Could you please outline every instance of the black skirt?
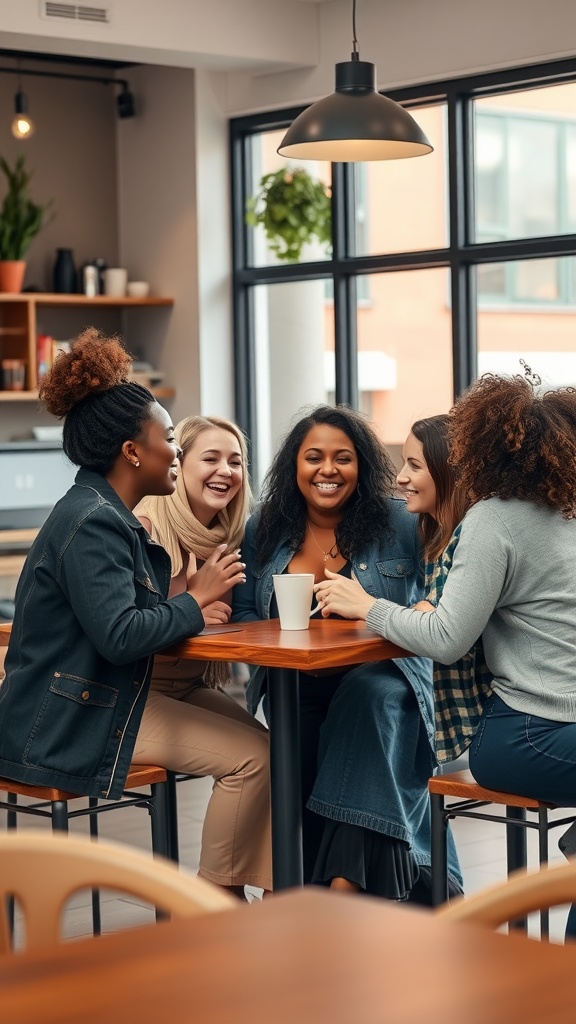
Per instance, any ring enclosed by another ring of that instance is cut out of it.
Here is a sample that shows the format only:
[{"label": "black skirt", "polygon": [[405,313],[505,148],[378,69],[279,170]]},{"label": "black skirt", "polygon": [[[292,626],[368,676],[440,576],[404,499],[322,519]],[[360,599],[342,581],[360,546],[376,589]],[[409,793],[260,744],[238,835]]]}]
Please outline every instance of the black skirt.
[{"label": "black skirt", "polygon": [[357,885],[365,892],[392,900],[404,900],[408,898],[419,877],[419,869],[406,842],[360,826],[327,819],[325,823],[312,881],[316,884],[329,885],[333,877],[342,877]]}]

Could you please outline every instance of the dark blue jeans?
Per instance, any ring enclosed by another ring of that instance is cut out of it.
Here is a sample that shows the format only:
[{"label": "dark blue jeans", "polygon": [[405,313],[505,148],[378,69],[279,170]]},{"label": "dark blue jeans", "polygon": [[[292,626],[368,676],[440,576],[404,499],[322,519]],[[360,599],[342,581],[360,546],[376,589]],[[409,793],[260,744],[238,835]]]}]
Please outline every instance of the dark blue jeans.
[{"label": "dark blue jeans", "polygon": [[[494,695],[486,702],[480,724],[469,753],[470,770],[478,783],[485,787],[533,797],[542,801],[570,807],[576,806],[576,723],[554,721],[512,710],[500,697]],[[576,904],[569,914],[566,936],[576,937]]]}]

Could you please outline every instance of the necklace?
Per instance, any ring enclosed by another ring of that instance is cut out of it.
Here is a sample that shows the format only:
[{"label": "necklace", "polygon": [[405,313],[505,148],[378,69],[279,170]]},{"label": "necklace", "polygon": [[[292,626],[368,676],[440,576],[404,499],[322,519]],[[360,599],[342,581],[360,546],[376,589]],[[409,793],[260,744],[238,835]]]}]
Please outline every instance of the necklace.
[{"label": "necklace", "polygon": [[329,558],[335,559],[339,557],[340,553],[338,549],[337,541],[335,540],[333,544],[328,551],[325,551],[318,542],[310,521],[308,521],[308,525],[313,540],[316,546],[323,556],[325,564]]}]

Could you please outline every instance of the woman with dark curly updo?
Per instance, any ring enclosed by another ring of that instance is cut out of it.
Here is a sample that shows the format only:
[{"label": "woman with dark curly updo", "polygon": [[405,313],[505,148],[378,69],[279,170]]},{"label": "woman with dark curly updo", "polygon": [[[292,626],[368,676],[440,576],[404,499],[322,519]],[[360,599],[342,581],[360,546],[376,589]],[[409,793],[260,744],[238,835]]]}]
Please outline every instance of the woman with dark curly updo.
[{"label": "woman with dark curly updo", "polygon": [[[122,794],[131,761],[144,764],[147,739],[139,735],[150,714],[147,709],[154,652],[202,631],[209,610],[246,577],[238,550],[220,542],[198,570],[193,564],[177,594],[169,597],[171,562],[166,550],[152,539],[131,510],[147,495],[171,495],[176,487],[181,453],[169,415],[146,388],[128,380],[132,360],[117,338],[106,338],[91,328],[74,340],[69,353],[59,354],[39,393],[49,411],[64,420],[63,451],[79,469],[74,485],[55,506],[31,548],[17,587],[14,619],[6,661],[6,677],[0,689],[0,775],[32,785],[50,786],[89,796],[116,799]],[[271,889],[267,731],[231,701],[208,699],[168,701],[153,713],[155,734],[163,759],[155,762],[171,770],[215,776],[215,784],[205,822],[199,874],[242,895],[245,883]]]},{"label": "woman with dark curly updo", "polygon": [[[408,658],[355,666],[335,673],[300,673],[300,724],[304,837],[304,879],[344,890],[361,890],[392,899],[428,899],[430,851],[427,781],[434,768],[431,664],[425,659]],[[266,479],[262,503],[248,524],[242,553],[247,565],[247,584],[233,593],[233,620],[277,617],[272,576],[278,573],[313,573],[317,581],[324,579],[328,565],[341,578],[357,577],[370,594],[412,605],[422,597],[422,555],[415,518],[407,513],[404,502],[392,496],[396,474],[385,448],[365,418],[347,407],[319,406],[298,421],[281,445]],[[264,671],[257,669],[248,686],[249,707],[254,713],[265,690]],[[457,891],[461,882],[456,856],[451,846],[451,879]]]},{"label": "woman with dark curly updo", "polygon": [[401,608],[391,600],[376,600],[355,582],[340,579],[333,574],[316,588],[325,613],[336,612],[348,618],[364,618],[368,626],[392,641],[448,666],[458,660],[482,637],[486,663],[493,677],[493,693],[485,704],[470,751],[470,768],[481,786],[531,796],[542,801],[567,806],[576,805],[576,389],[568,388],[542,393],[523,377],[507,378],[488,374],[477,381],[451,411],[449,429],[450,457],[462,495],[472,505],[463,520],[458,545],[437,607],[429,611]]}]

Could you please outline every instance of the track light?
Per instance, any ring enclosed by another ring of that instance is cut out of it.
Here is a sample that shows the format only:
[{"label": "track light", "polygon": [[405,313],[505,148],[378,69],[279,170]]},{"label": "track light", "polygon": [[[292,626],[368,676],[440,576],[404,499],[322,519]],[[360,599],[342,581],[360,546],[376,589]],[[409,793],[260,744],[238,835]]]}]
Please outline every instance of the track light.
[{"label": "track light", "polygon": [[35,131],[35,127],[34,123],[28,114],[28,106],[26,94],[19,88],[14,98],[14,102],[15,116],[12,122],[11,129],[13,136],[18,139],[23,140],[30,138]]},{"label": "track light", "polygon": [[127,82],[123,82],[121,93],[116,97],[117,110],[119,118],[129,118],[134,117],[135,111],[134,96],[129,90]]},{"label": "track light", "polygon": [[336,89],[334,93],[314,103],[296,118],[286,133],[278,150],[279,155],[294,159],[326,160],[339,162],[389,160],[424,155],[434,151],[432,146],[420,128],[405,108],[376,91],[376,68],[374,64],[360,60],[357,45],[355,20],[356,0],[353,0],[353,50],[350,61],[336,64]]},{"label": "track light", "polygon": [[[37,70],[23,70],[19,68],[0,67],[0,73],[43,77],[77,81],[82,82],[91,82],[119,86],[121,90],[116,99],[118,117],[122,119],[135,117],[135,100],[126,80],[104,76],[86,75],[73,73]],[[12,134],[19,139],[29,138],[35,130],[34,124],[27,112],[27,96],[19,85],[18,91],[15,96],[15,116],[11,125]]]}]

